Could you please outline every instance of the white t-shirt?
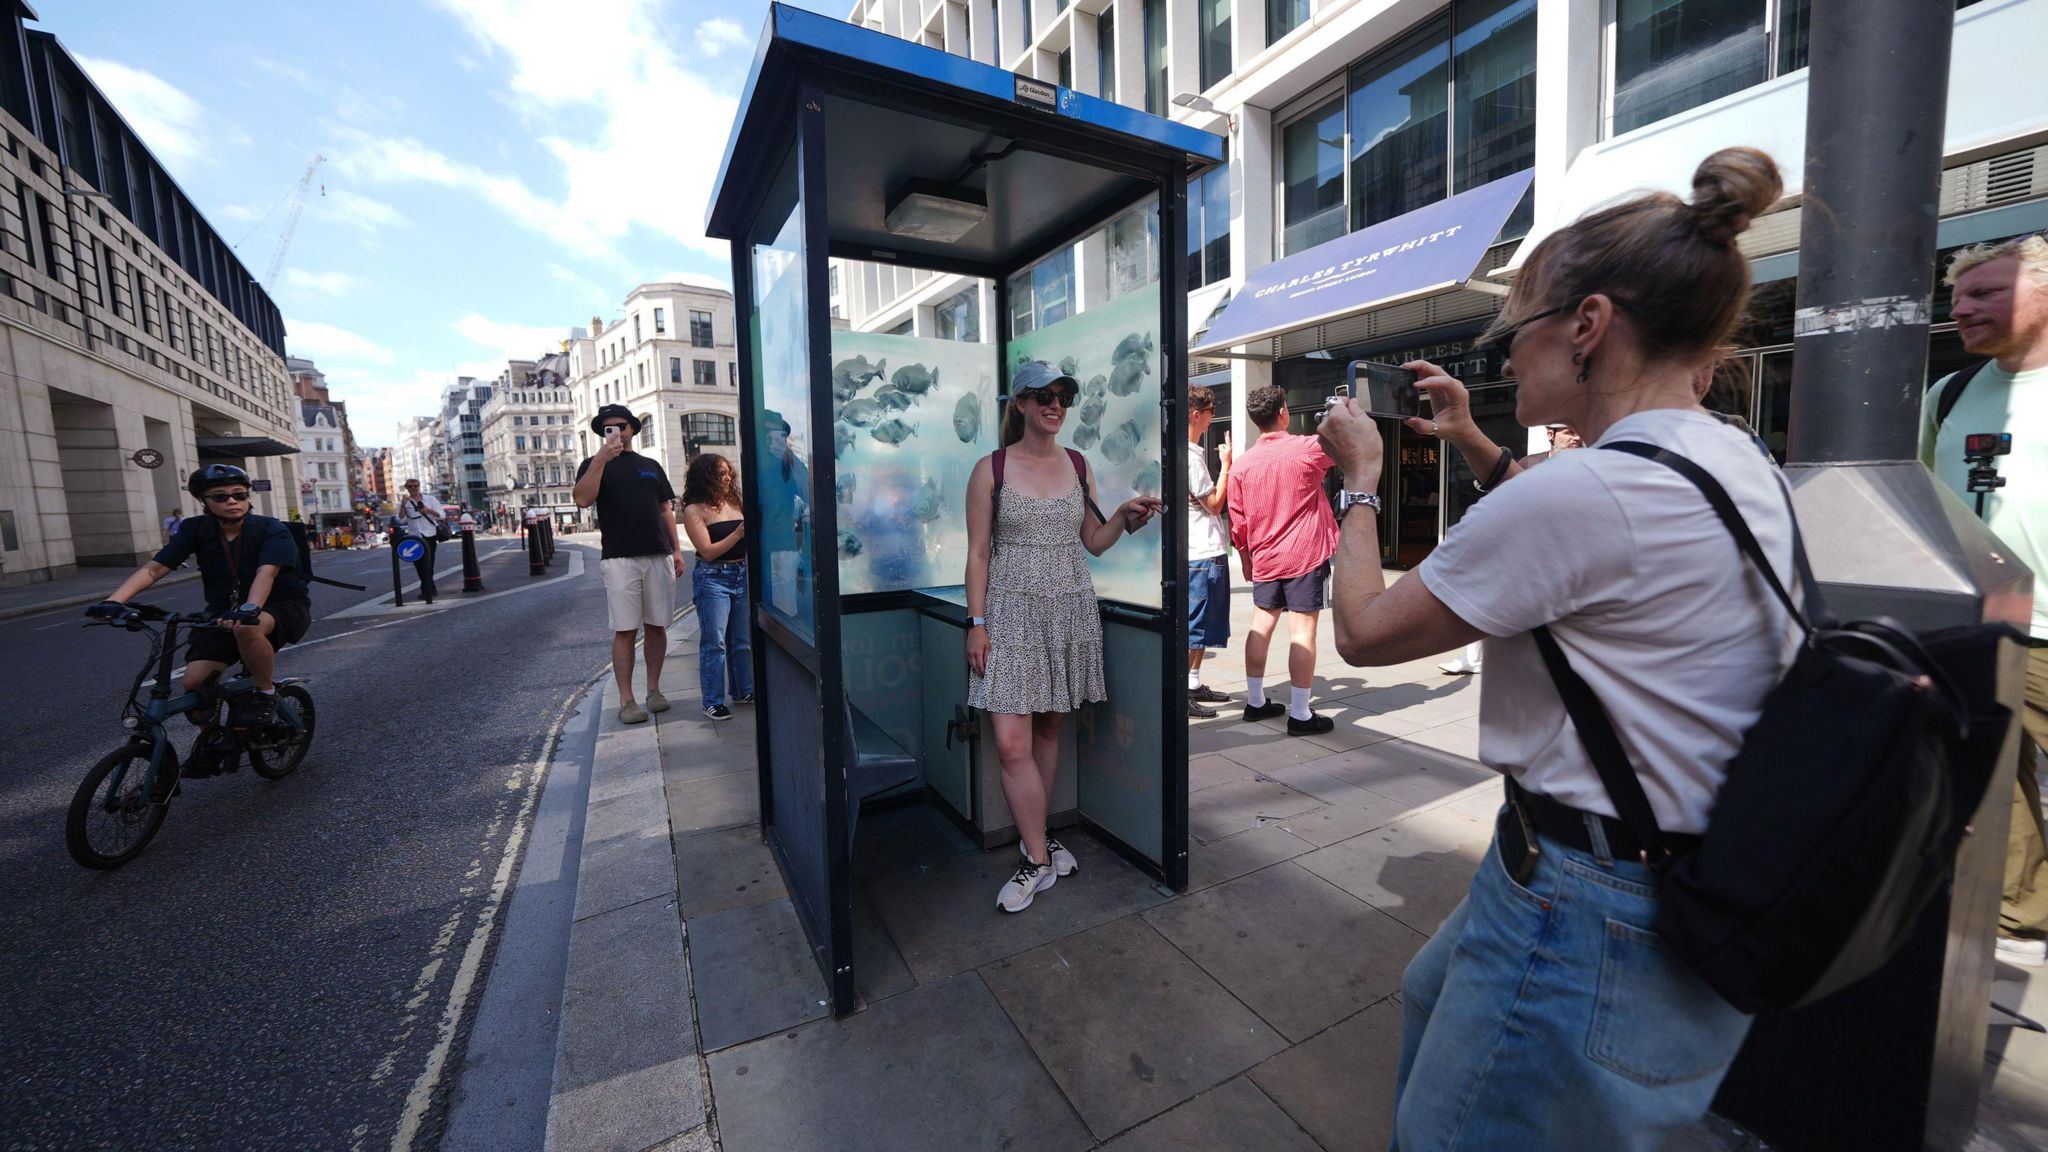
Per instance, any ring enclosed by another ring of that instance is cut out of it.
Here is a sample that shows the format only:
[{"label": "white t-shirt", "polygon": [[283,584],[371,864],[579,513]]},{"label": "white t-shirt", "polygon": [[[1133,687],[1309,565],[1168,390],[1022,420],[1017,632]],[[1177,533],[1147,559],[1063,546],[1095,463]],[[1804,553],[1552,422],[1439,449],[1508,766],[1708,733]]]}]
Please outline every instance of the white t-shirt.
[{"label": "white t-shirt", "polygon": [[[1479,501],[1416,570],[1426,586],[1458,616],[1486,633],[1480,719],[1480,759],[1528,788],[1585,811],[1616,813],[1528,632],[1547,623],[1575,669],[1602,701],[1645,788],[1661,829],[1677,833],[1703,832],[1727,767],[1795,653],[1797,638],[1787,615],[1691,482],[1660,463],[1594,447],[1557,454]],[[1788,589],[1793,566],[1787,493],[1775,467],[1750,438],[1702,411],[1669,409],[1635,413],[1612,426],[1599,442],[1647,441],[1690,458],[1723,484]]]},{"label": "white t-shirt", "polygon": [[1214,491],[1215,485],[1207,466],[1206,453],[1202,446],[1190,440],[1188,447],[1188,557],[1192,561],[1224,556],[1227,552],[1227,542],[1220,516],[1204,507],[1202,501]]},{"label": "white t-shirt", "polygon": [[431,518],[418,510],[421,504],[438,515],[444,511],[444,507],[435,495],[424,491],[416,503],[410,496],[402,496],[399,501],[401,525],[411,535],[429,538],[437,535],[440,521]]},{"label": "white t-shirt", "polygon": [[1937,433],[1932,423],[1938,398],[1954,377],[1945,377],[1928,391],[1923,408],[1921,450],[1922,461],[1974,510],[1977,496],[1968,491],[1963,439],[1970,434],[2008,432],[2012,435],[2011,454],[1996,459],[1996,470],[2007,484],[1986,496],[1986,524],[2036,575],[2030,633],[2034,638],[2048,640],[2048,368],[2008,374],[1995,363],[1987,363],[1972,380]]}]

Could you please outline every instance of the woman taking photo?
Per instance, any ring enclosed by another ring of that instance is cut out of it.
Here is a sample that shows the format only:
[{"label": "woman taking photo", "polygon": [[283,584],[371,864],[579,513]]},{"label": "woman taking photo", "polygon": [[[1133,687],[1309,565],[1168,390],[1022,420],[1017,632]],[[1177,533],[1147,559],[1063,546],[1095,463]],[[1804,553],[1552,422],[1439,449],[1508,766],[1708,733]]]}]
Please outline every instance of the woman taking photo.
[{"label": "woman taking photo", "polygon": [[[1591,449],[1558,454],[1524,475],[1512,462],[1409,580],[1384,588],[1370,501],[1348,508],[1338,560],[1334,618],[1338,650],[1351,665],[1392,665],[1484,638],[1480,759],[1509,778],[1509,798],[1466,898],[1410,964],[1403,980],[1404,1031],[1396,1083],[1395,1149],[1651,1149],[1702,1117],[1751,1024],[1680,960],[1652,928],[1660,879],[1609,799],[1541,657],[1532,630],[1544,625],[1608,711],[1668,842],[1683,847],[1704,831],[1729,762],[1792,658],[1796,638],[1787,617],[1695,486],[1667,466],[1602,446],[1644,441],[1691,459],[1726,488],[1782,580],[1791,583],[1792,529],[1787,486],[1745,435],[1698,408],[1694,384],[1742,313],[1751,282],[1736,236],[1782,194],[1776,165],[1760,151],[1729,148],[1700,164],[1689,203],[1667,193],[1646,194],[1593,213],[1540,242],[1487,336],[1505,345],[1521,425],[1570,424]],[[1321,431],[1351,490],[1373,491],[1382,470],[1382,436],[1369,416],[1346,403],[1328,417]],[[1479,475],[1494,477],[1501,447],[1472,434],[1457,402],[1458,385],[1432,364],[1415,362],[1439,423]],[[1570,547],[1558,545],[1558,525],[1573,525]]]},{"label": "woman taking photo", "polygon": [[745,526],[735,468],[731,461],[720,455],[705,453],[694,458],[687,467],[683,497],[683,525],[697,557],[692,572],[693,599],[699,621],[699,664],[702,706],[712,720],[729,720],[728,682],[733,703],[751,703],[753,692],[744,549]]},{"label": "woman taking photo", "polygon": [[1107,699],[1102,666],[1102,636],[1093,584],[1082,549],[1100,556],[1124,534],[1142,527],[1164,507],[1159,498],[1136,496],[1104,517],[1094,501],[1093,475],[1080,456],[1055,441],[1080,388],[1043,361],[1027,361],[1016,369],[1000,448],[975,464],[966,499],[969,548],[965,582],[970,617],[965,649],[970,670],[969,705],[989,713],[1000,763],[1002,788],[1020,834],[1023,862],[999,894],[998,907],[1020,913],[1042,891],[1078,867],[1072,854],[1051,835],[1046,819],[1059,768],[1060,735],[1065,716],[1083,704]]}]

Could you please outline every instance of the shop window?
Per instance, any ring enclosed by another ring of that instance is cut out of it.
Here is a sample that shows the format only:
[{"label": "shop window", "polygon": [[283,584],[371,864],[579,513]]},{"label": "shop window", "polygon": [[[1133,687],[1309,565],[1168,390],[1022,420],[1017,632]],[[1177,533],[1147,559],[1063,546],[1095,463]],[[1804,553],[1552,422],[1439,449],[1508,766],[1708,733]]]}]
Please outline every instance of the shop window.
[{"label": "shop window", "polygon": [[936,305],[934,311],[938,338],[966,342],[980,342],[979,283],[967,286],[959,292]]},{"label": "shop window", "polygon": [[1219,166],[1188,182],[1188,290],[1228,279],[1231,273],[1230,248],[1230,171],[1227,166]]},{"label": "shop window", "polygon": [[1113,10],[1105,9],[1097,18],[1097,61],[1099,94],[1102,99],[1113,102],[1117,99],[1116,76],[1115,27]]},{"label": "shop window", "polygon": [[1308,20],[1310,13],[1310,0],[1266,0],[1267,45],[1272,44]]},{"label": "shop window", "polygon": [[1199,28],[1198,51],[1201,90],[1206,90],[1228,77],[1232,70],[1231,7],[1235,0],[1199,0],[1198,20]]}]

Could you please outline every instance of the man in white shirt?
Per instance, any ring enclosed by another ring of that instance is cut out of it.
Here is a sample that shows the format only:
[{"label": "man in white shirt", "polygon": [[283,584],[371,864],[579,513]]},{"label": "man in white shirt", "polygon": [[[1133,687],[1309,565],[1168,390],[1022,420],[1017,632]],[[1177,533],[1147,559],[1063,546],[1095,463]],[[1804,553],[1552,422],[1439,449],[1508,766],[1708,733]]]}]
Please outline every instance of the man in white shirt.
[{"label": "man in white shirt", "polygon": [[1230,589],[1227,556],[1228,547],[1219,513],[1224,509],[1233,450],[1227,438],[1218,447],[1220,472],[1211,479],[1202,442],[1214,419],[1214,393],[1205,386],[1192,386],[1188,392],[1188,667],[1188,715],[1192,718],[1212,718],[1218,713],[1205,705],[1230,699],[1201,681],[1200,671],[1206,650],[1223,648],[1230,637]]},{"label": "man in white shirt", "polygon": [[423,603],[430,604],[435,600],[434,566],[439,528],[445,518],[443,504],[432,492],[424,492],[417,478],[405,481],[404,492],[399,503],[399,523],[405,533],[424,542],[426,550],[414,564],[419,580],[419,596]]},{"label": "man in white shirt", "polygon": [[1923,463],[1974,507],[1978,496],[1969,492],[1964,440],[1975,433],[2010,433],[2011,453],[1994,459],[2006,486],[1985,495],[1982,515],[1993,533],[2035,573],[2020,761],[2010,825],[1996,958],[2032,967],[2048,963],[2048,836],[2044,836],[2037,768],[2039,749],[2048,748],[2048,569],[2048,239],[2037,234],[1963,249],[1952,258],[1945,280],[1953,287],[1951,314],[1966,352],[1989,360],[1944,378],[1928,390],[1923,409],[1921,452]]}]

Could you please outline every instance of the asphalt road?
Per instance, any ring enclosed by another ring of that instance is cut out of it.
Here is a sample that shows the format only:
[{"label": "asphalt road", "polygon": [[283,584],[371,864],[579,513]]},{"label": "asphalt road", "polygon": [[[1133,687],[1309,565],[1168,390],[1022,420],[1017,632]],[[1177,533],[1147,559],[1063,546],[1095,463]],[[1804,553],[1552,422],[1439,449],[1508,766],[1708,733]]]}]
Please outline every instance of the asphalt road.
[{"label": "asphalt road", "polygon": [[[316,573],[373,585],[372,594],[315,586],[313,630],[280,658],[284,674],[309,676],[318,711],[317,743],[296,775],[271,783],[244,771],[185,784],[157,838],[138,859],[111,873],[89,873],[68,859],[61,834],[66,804],[89,765],[121,741],[117,707],[148,645],[123,631],[79,628],[78,609],[0,622],[0,960],[0,1148],[346,1148],[433,1147],[479,987],[469,987],[491,929],[478,930],[535,789],[533,768],[566,704],[609,659],[595,550],[586,551],[582,577],[542,585],[509,541],[484,541],[486,596],[462,596],[460,575],[442,581],[437,604],[333,619],[331,613],[390,593],[388,551],[317,555]],[[190,611],[203,599],[195,581],[143,599]],[[566,575],[575,545],[564,541],[549,576]],[[444,545],[443,567],[460,556]]]}]

